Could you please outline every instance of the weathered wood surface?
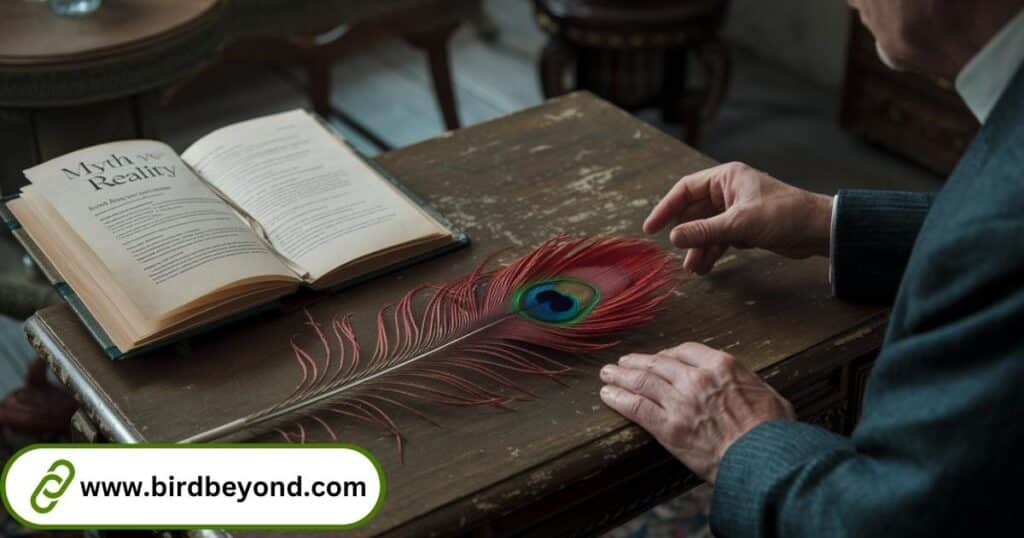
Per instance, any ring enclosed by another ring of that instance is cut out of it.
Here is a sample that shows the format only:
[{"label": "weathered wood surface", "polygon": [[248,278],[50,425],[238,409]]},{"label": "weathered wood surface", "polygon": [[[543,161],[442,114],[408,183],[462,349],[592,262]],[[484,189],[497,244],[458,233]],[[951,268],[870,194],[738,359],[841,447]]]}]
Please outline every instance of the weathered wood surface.
[{"label": "weathered wood surface", "polygon": [[[652,483],[674,481],[675,487],[693,480],[641,431],[600,404],[598,366],[628,351],[653,351],[692,339],[723,348],[797,395],[804,377],[870,351],[879,341],[885,314],[878,309],[841,304],[830,297],[825,260],[789,261],[765,252],[727,253],[712,276],[686,278],[660,320],[628,336],[621,345],[588,362],[568,357],[579,369],[564,386],[537,379],[525,383],[542,397],[514,405],[514,410],[429,408],[443,426],[440,430],[411,417],[399,416],[408,440],[404,464],[399,462],[392,438],[358,427],[339,425],[344,440],[364,445],[379,457],[388,479],[388,496],[375,521],[353,534],[448,535],[488,526],[498,534],[529,532],[528,526],[560,512],[607,521],[613,514],[589,514],[581,501],[608,499],[638,475]],[[556,234],[639,234],[639,223],[662,193],[681,175],[712,165],[713,161],[589,94],[572,94],[543,105],[381,156],[379,161],[468,232],[475,242],[470,248],[346,291],[309,308],[321,320],[339,312],[352,312],[365,346],[376,309],[419,283],[452,279],[503,246],[522,251]],[[85,398],[85,408],[107,436],[119,440],[173,441],[187,434],[241,416],[287,394],[299,378],[289,348],[289,338],[298,332],[300,343],[313,347],[315,335],[305,329],[303,312],[265,316],[193,341],[187,354],[169,351],[122,362],[108,362],[64,305],[41,311],[30,323],[30,335]],[[842,389],[839,379],[825,371],[826,377],[804,392],[808,402],[831,402]],[[658,500],[671,490],[666,486],[619,510],[621,518]]]}]

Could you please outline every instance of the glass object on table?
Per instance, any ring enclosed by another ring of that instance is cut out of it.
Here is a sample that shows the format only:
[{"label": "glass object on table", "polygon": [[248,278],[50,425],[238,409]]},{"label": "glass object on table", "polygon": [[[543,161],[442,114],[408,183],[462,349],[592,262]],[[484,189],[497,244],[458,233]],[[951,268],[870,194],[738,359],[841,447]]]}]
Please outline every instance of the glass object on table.
[{"label": "glass object on table", "polygon": [[52,10],[59,15],[74,16],[83,16],[95,12],[100,6],[103,0],[49,0],[49,4]]}]

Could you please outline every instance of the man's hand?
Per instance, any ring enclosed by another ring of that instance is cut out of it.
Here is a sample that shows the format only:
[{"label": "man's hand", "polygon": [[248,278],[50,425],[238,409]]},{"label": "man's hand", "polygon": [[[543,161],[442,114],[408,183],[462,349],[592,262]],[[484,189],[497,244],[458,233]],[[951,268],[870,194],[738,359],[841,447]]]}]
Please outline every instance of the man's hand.
[{"label": "man's hand", "polygon": [[720,462],[728,448],[745,433],[760,423],[776,419],[794,419],[791,405],[756,375],[745,368],[731,356],[698,343],[685,343],[654,355],[632,354],[622,357],[617,365],[608,365],[601,369],[601,379],[608,384],[601,389],[601,398],[607,405],[650,432],[656,440],[692,470],[710,483],[714,483]]},{"label": "man's hand", "polygon": [[689,249],[683,267],[698,274],[706,274],[730,246],[740,248],[763,248],[795,259],[815,255],[828,256],[832,202],[831,197],[795,188],[741,163],[728,163],[681,178],[651,212],[643,226],[645,233],[652,234],[675,222],[669,238],[676,247]]}]

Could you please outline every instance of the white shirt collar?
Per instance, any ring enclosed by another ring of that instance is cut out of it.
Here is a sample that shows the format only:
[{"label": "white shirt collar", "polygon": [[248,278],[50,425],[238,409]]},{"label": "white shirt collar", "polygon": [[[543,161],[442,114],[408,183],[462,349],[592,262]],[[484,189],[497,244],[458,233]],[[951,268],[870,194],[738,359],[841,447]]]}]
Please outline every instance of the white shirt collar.
[{"label": "white shirt collar", "polygon": [[1024,61],[1024,11],[1021,11],[992,38],[967,64],[958,75],[955,82],[956,89],[980,123],[985,123],[998,101],[1009,85],[1018,69]]}]

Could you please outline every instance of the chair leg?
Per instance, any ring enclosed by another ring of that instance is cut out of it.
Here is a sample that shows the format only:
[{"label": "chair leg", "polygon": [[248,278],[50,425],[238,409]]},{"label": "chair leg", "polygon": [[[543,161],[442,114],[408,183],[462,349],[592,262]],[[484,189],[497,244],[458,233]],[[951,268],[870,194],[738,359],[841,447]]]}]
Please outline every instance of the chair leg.
[{"label": "chair leg", "polygon": [[459,128],[460,124],[450,68],[448,45],[449,40],[457,25],[450,25],[436,31],[414,34],[405,37],[408,42],[426,53],[429,64],[435,97],[441,110],[446,128],[450,130]]},{"label": "chair leg", "polygon": [[477,0],[469,15],[469,21],[476,31],[478,36],[484,41],[488,43],[494,43],[498,41],[500,32],[495,22],[485,8],[482,0]]},{"label": "chair leg", "polygon": [[664,76],[659,98],[663,121],[667,123],[675,123],[689,120],[688,113],[687,89],[688,73],[688,59],[686,49],[676,49],[665,50],[663,61],[663,70]]}]

